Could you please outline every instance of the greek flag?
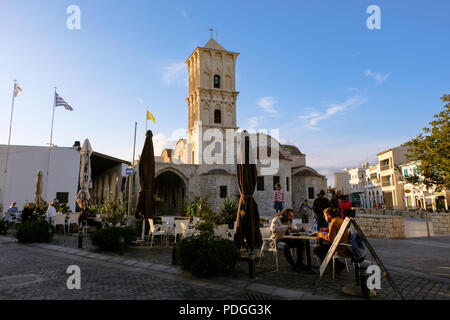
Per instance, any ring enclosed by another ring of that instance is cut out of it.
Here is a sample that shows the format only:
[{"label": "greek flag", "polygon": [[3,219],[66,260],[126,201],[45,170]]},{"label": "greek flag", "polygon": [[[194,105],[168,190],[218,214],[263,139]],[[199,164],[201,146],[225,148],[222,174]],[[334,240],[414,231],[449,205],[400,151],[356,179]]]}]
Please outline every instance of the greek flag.
[{"label": "greek flag", "polygon": [[55,106],[64,106],[65,109],[71,111],[73,111],[73,108],[62,98],[56,93],[55,94]]}]

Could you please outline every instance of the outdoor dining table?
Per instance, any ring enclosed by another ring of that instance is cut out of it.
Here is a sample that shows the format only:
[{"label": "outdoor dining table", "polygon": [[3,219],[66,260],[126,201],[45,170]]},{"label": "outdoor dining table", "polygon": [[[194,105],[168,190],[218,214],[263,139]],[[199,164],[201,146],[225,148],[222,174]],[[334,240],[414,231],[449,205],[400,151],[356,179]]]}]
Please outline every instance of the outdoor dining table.
[{"label": "outdoor dining table", "polygon": [[312,271],[311,256],[310,249],[309,240],[318,240],[319,238],[318,236],[306,235],[286,235],[282,238],[287,239],[293,239],[302,240],[306,240],[308,241],[303,241],[305,246],[306,253],[307,267],[308,271]]}]

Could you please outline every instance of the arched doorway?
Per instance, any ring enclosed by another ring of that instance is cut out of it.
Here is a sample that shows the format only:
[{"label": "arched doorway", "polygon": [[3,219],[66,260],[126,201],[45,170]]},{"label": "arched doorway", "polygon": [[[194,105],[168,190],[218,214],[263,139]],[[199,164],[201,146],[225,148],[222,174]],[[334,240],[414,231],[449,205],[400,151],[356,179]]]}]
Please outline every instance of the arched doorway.
[{"label": "arched doorway", "polygon": [[181,176],[173,170],[168,170],[161,173],[156,176],[154,186],[155,190],[155,194],[162,202],[156,204],[157,214],[170,215],[180,215],[182,211],[186,193],[186,184]]}]

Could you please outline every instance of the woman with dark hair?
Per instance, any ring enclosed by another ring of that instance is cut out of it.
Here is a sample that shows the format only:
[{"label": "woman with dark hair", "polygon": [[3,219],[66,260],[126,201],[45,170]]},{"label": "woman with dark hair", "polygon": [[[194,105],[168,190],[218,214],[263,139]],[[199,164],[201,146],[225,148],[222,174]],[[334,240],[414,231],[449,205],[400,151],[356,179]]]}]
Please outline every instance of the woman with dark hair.
[{"label": "woman with dark hair", "polygon": [[[277,248],[283,250],[285,258],[289,263],[293,271],[299,272],[307,270],[307,266],[303,264],[302,260],[303,258],[303,251],[305,244],[309,253],[309,241],[302,240],[298,239],[285,239],[284,236],[292,231],[292,220],[294,216],[294,211],[291,209],[285,209],[278,215],[273,219],[270,228],[272,232],[271,238],[276,240],[277,244]],[[291,253],[291,248],[297,248],[297,260],[295,264]],[[301,228],[300,232],[304,232],[305,230]]]},{"label": "woman with dark hair", "polygon": [[[320,239],[320,245],[314,249],[314,254],[319,258],[321,262],[325,259],[330,247],[339,231],[343,222],[343,221],[340,217],[340,209],[330,207],[324,210],[323,214],[326,221],[329,222],[329,228],[322,228],[318,234],[316,234]],[[336,252],[342,257],[350,257],[350,253],[348,249],[344,246],[337,246]],[[347,228],[342,237],[340,242],[348,244],[350,243],[350,234]],[[336,261],[336,273],[342,271],[345,266],[345,264],[337,260]]]}]

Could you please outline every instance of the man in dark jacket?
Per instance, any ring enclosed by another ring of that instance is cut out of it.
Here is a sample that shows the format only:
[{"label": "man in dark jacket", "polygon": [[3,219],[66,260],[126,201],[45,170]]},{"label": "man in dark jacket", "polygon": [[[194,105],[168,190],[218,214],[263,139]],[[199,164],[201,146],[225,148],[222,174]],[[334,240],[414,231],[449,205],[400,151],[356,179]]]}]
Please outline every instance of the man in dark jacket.
[{"label": "man in dark jacket", "polygon": [[338,189],[336,194],[333,194],[333,196],[330,202],[330,206],[333,208],[337,208],[338,209],[340,208],[340,204],[339,199],[340,201],[340,196],[342,195],[342,191]]},{"label": "man in dark jacket", "polygon": [[323,211],[330,206],[328,198],[325,197],[325,191],[321,190],[318,195],[318,197],[314,200],[313,205],[313,210],[317,221],[317,225],[319,232],[321,228],[327,228],[328,224],[324,217]]}]

